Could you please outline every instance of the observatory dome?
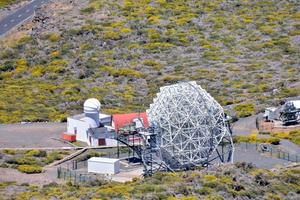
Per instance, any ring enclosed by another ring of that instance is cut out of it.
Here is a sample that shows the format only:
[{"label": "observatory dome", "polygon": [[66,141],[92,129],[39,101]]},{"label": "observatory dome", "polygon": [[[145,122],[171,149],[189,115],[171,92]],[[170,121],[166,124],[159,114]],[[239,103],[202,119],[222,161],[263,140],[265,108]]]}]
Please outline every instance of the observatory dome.
[{"label": "observatory dome", "polygon": [[200,166],[207,162],[225,135],[230,136],[230,133],[225,122],[223,109],[218,102],[203,89],[193,81],[194,82],[184,82],[168,86],[162,87],[147,112],[148,120],[155,133],[157,133],[158,145],[161,151],[162,160],[172,168],[175,169],[186,167]]},{"label": "observatory dome", "polygon": [[97,99],[93,98],[89,98],[91,99],[87,99],[84,103],[84,113],[99,113],[101,106],[100,102]]}]

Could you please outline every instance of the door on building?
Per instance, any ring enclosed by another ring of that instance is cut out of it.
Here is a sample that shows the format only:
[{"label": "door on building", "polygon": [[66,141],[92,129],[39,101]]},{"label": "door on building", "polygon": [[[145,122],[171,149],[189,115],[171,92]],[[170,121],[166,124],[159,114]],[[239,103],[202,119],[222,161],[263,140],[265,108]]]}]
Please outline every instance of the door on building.
[{"label": "door on building", "polygon": [[106,145],[105,139],[103,137],[102,139],[98,139],[98,144],[99,146],[103,146]]},{"label": "door on building", "polygon": [[74,127],[74,134],[77,135],[77,127]]}]

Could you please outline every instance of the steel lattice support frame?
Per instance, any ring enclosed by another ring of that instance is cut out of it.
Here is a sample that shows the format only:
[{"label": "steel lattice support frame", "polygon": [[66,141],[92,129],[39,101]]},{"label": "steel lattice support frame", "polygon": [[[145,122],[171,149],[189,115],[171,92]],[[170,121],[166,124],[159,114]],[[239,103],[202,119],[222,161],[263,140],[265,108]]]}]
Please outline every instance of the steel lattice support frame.
[{"label": "steel lattice support frame", "polygon": [[[156,163],[164,163],[169,169],[178,170],[191,168],[208,164],[217,158],[220,158],[221,162],[225,162],[224,157],[226,153],[228,157],[225,161],[232,161],[233,153],[233,144],[230,132],[225,119],[224,111],[220,104],[195,82],[184,82],[173,85],[162,87],[150,107],[147,111],[147,115],[151,126],[156,134],[157,147],[160,149],[161,161],[156,161]],[[226,144],[227,151],[224,151],[224,145],[220,154],[218,147],[221,142],[222,145]],[[217,156],[212,155],[217,152]]]}]

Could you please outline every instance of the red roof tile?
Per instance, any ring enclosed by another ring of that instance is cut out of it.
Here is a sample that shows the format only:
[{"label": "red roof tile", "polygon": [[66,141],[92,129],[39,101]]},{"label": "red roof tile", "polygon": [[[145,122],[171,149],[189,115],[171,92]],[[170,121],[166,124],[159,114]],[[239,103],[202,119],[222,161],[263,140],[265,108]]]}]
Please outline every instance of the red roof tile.
[{"label": "red roof tile", "polygon": [[142,118],[145,128],[149,128],[149,124],[146,113],[145,112],[143,113],[139,113],[121,114],[116,114],[112,115],[112,121],[113,121],[116,132],[118,132],[120,128],[124,128],[123,127],[132,123],[134,119],[138,118]]}]

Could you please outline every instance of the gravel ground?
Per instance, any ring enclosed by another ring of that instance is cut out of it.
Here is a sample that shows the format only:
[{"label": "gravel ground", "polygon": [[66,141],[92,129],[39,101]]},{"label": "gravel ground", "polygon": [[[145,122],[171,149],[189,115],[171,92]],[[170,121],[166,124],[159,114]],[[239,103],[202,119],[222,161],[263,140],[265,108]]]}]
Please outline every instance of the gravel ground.
[{"label": "gravel ground", "polygon": [[50,138],[60,138],[61,133],[66,130],[66,123],[32,123],[30,124],[18,124],[4,125],[0,125],[0,148],[11,148],[34,147],[64,147],[68,145],[56,140]]}]

